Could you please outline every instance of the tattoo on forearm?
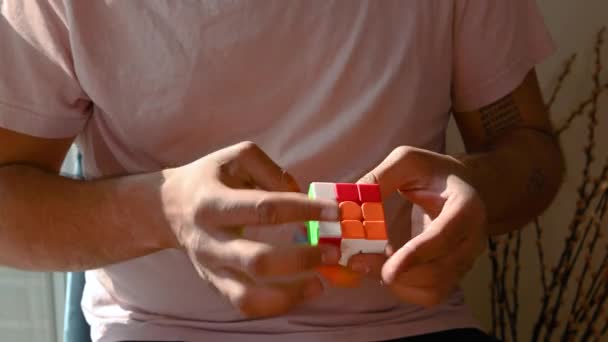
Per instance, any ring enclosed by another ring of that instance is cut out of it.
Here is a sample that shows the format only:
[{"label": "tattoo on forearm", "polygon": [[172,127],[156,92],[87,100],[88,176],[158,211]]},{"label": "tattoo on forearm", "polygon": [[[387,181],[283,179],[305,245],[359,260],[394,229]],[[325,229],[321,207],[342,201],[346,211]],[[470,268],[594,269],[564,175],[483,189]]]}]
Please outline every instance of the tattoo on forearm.
[{"label": "tattoo on forearm", "polygon": [[536,168],[532,172],[528,180],[527,189],[529,194],[535,195],[540,193],[544,191],[545,185],[545,177],[543,173],[540,169]]},{"label": "tattoo on forearm", "polygon": [[498,136],[506,130],[515,126],[521,122],[521,116],[518,108],[512,96],[508,94],[507,96],[481,109],[481,119],[484,131],[488,138],[493,138]]}]

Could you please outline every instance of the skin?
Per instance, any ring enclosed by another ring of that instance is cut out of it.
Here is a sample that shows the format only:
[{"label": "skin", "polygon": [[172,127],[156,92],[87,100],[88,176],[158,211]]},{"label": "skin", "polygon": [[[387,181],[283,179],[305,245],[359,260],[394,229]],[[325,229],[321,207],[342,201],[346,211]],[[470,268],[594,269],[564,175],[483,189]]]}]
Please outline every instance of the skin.
[{"label": "skin", "polygon": [[[293,177],[283,171],[253,143],[246,142],[225,148],[184,166],[153,173],[117,177],[95,181],[78,181],[60,177],[56,174],[72,139],[52,140],[34,138],[0,129],[0,146],[12,146],[0,150],[0,215],[0,264],[25,270],[48,271],[70,271],[96,268],[170,248],[184,249],[200,276],[211,282],[232,304],[246,315],[257,317],[276,315],[284,312],[300,302],[320,295],[323,289],[320,281],[311,271],[324,264],[335,265],[339,259],[339,252],[331,246],[290,246],[280,247],[244,239],[240,236],[238,227],[316,220],[337,220],[339,213],[337,203],[311,200],[299,191]],[[258,280],[267,277],[301,275],[297,281],[261,284]]]},{"label": "skin", "polygon": [[521,228],[544,210],[552,201],[562,180],[564,166],[561,149],[554,135],[542,98],[534,70],[512,93],[490,105],[475,111],[454,114],[468,153],[461,156],[447,156],[410,147],[401,147],[392,152],[381,164],[359,181],[366,183],[379,183],[385,196],[397,190],[416,207],[421,208],[425,214],[425,224],[422,233],[412,238],[402,245],[391,240],[386,255],[355,255],[348,261],[354,271],[380,278],[401,300],[425,306],[432,306],[444,301],[470,269],[484,249],[488,236],[500,234]]},{"label": "skin", "polygon": [[[0,250],[0,264],[25,270],[66,271],[96,268],[170,248],[184,249],[201,277],[207,280],[243,314],[253,317],[278,315],[322,293],[321,282],[309,272],[322,265],[336,265],[340,253],[330,246],[308,247],[278,247],[245,239],[238,234],[240,226],[312,220],[338,220],[338,209],[335,203],[311,200],[299,192],[294,180],[254,144],[247,142],[225,148],[186,165],[148,174],[128,175],[92,181],[66,179],[58,175],[59,167],[73,139],[42,139],[0,129]],[[482,116],[495,115],[486,110],[455,114],[470,154],[456,157],[443,155],[406,146],[399,147],[360,181],[380,183],[384,195],[397,191],[427,213],[429,223],[421,234],[411,239],[404,245],[392,243],[388,256],[360,255],[351,258],[352,267],[370,276],[379,277],[404,301],[430,306],[441,302],[469,269],[482,250],[487,235],[517,229],[547,206],[557,189],[561,175],[561,152],[555,140],[532,73],[512,95],[521,118],[483,130]],[[269,276],[297,275],[299,280],[281,284],[261,281]],[[488,117],[487,122],[503,121]]]}]

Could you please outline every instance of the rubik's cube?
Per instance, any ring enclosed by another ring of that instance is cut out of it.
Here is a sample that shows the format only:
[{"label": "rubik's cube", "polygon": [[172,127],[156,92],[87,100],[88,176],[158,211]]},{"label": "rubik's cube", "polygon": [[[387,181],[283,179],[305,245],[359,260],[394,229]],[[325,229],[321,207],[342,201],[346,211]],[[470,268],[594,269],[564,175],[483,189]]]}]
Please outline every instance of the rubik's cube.
[{"label": "rubik's cube", "polygon": [[326,183],[316,182],[310,184],[308,196],[312,198],[334,200],[338,202],[340,210],[340,222],[309,221],[307,226],[308,230],[308,240],[311,245],[330,244],[337,246],[341,251],[340,265],[346,266],[350,257],[358,253],[383,253],[387,244],[387,237],[384,210],[379,185],[373,184]]}]

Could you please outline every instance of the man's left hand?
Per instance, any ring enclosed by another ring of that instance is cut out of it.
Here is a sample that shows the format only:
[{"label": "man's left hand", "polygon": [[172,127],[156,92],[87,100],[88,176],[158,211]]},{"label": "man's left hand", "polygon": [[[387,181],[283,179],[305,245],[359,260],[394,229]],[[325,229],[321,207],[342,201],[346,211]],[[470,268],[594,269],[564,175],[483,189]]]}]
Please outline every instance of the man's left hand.
[{"label": "man's left hand", "polygon": [[487,240],[485,208],[481,199],[471,184],[466,167],[456,159],[452,157],[412,147],[398,147],[383,162],[361,179],[360,183],[379,183],[384,198],[397,191],[425,214],[425,224],[420,234],[412,238],[402,246],[392,246],[389,241],[387,255],[361,254],[351,257],[349,264],[354,270],[378,277],[403,301],[429,307],[443,302],[458,285],[463,276],[471,269],[479,255],[483,252]]}]

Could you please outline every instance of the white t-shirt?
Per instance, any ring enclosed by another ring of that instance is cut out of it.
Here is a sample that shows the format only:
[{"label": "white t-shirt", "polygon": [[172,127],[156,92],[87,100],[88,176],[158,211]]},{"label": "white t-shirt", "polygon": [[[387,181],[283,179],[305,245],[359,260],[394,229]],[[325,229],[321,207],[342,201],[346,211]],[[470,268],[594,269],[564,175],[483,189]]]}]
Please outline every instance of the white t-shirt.
[{"label": "white t-shirt", "polygon": [[[294,0],[116,1],[47,0],[43,1],[4,0],[0,21],[0,127],[36,136],[54,138],[75,136],[84,154],[84,168],[88,179],[128,173],[148,172],[193,161],[210,152],[240,141],[253,140],[296,178],[304,190],[311,181],[350,182],[365,174],[398,145],[409,145],[443,152],[446,128],[452,109],[471,110],[490,103],[515,89],[529,70],[551,51],[551,41],[533,0],[470,0],[298,1]],[[367,281],[358,289],[329,289],[324,296],[284,316],[247,321],[197,275],[186,256],[177,250],[170,250],[88,272],[83,306],[95,341],[143,340],[232,341],[364,341],[388,339],[440,330],[476,326],[458,290],[446,303],[429,310],[401,302],[377,282]],[[390,229],[404,229],[409,218],[400,199],[391,197],[386,203]],[[273,238],[289,236],[287,229],[272,229]]]}]

